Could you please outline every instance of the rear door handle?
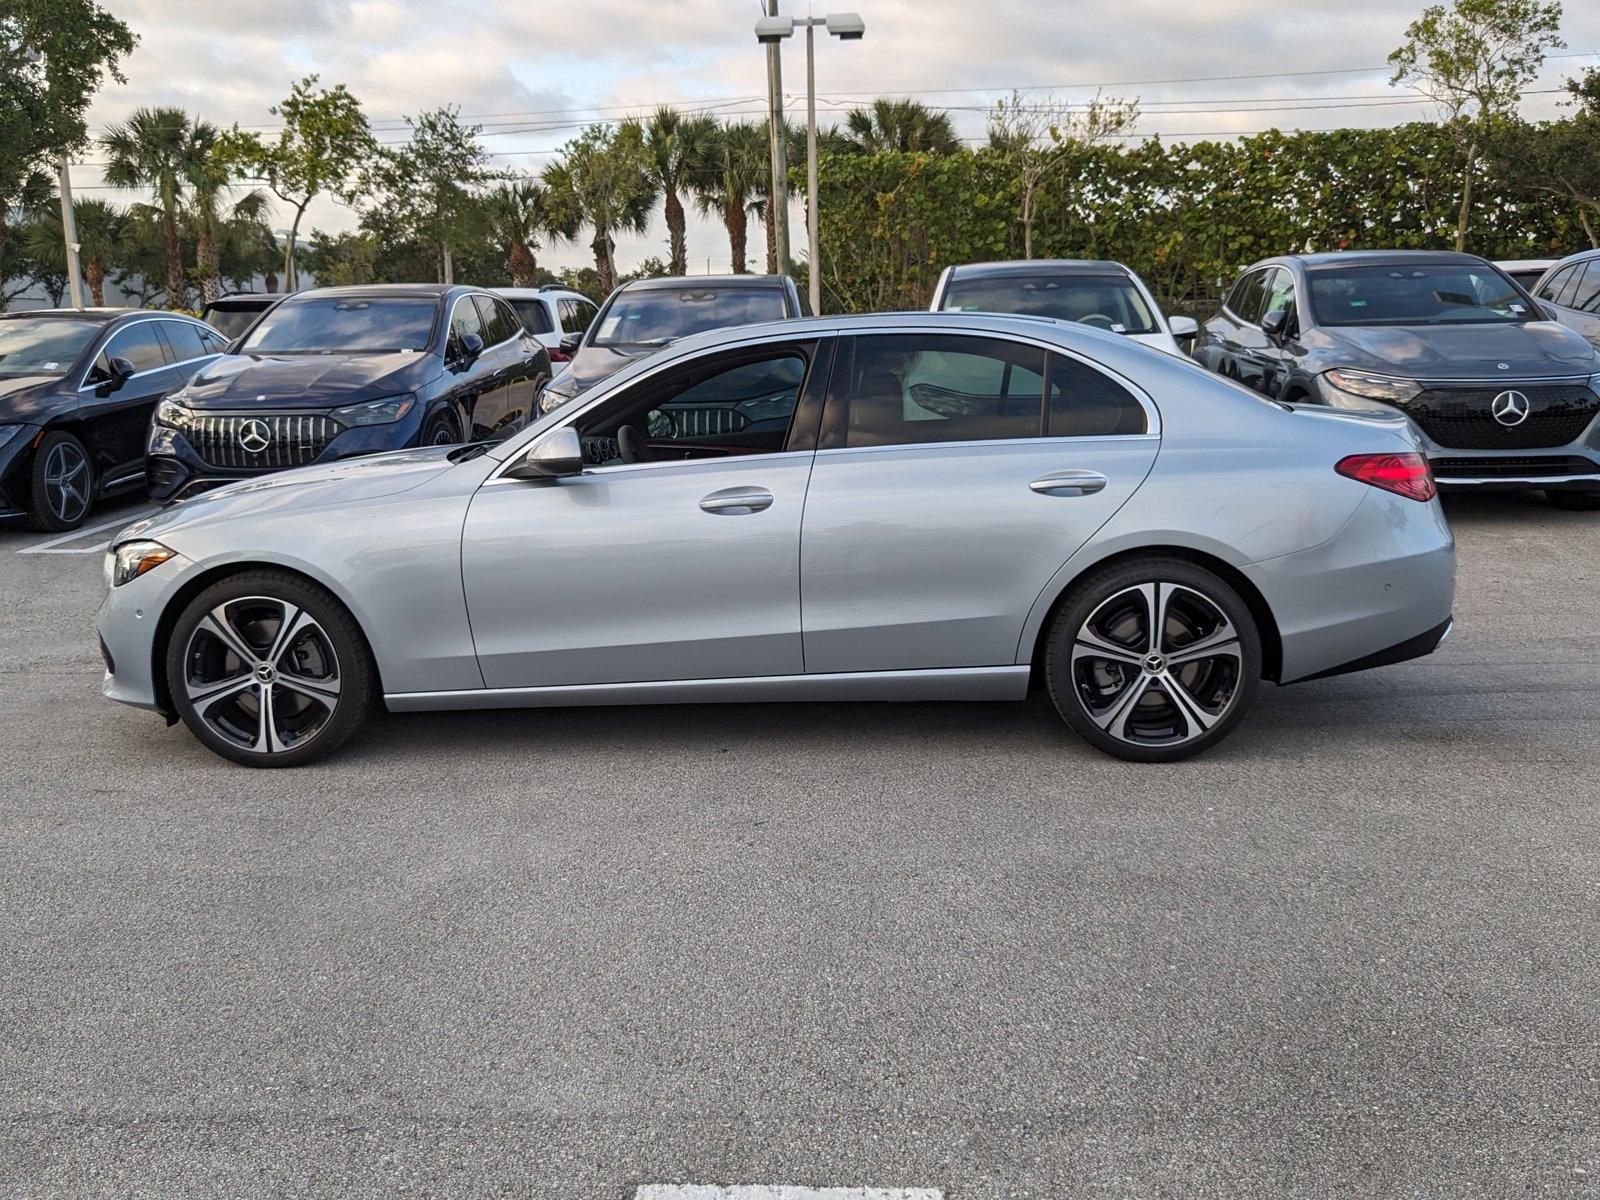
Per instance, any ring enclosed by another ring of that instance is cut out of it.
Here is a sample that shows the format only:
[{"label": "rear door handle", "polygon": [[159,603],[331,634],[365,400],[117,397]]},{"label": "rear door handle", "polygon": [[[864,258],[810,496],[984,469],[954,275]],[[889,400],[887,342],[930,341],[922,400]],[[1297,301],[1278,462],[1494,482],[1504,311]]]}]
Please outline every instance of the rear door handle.
[{"label": "rear door handle", "polygon": [[770,492],[757,488],[729,488],[709,494],[700,501],[699,508],[709,513],[724,515],[744,515],[761,511],[771,506],[775,498]]},{"label": "rear door handle", "polygon": [[1050,473],[1032,481],[1029,486],[1034,493],[1062,496],[1082,496],[1096,493],[1104,489],[1108,483],[1107,478],[1099,473],[1087,470],[1070,469]]}]

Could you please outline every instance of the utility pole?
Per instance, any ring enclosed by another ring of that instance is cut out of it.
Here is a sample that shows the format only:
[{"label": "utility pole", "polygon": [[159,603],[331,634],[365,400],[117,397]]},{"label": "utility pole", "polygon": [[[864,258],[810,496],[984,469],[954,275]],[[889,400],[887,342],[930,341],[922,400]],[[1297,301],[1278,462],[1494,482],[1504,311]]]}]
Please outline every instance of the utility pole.
[{"label": "utility pole", "polygon": [[[788,229],[786,131],[783,106],[780,48],[775,40],[766,45],[769,100],[769,130],[772,176],[768,202],[773,208],[773,228],[777,247],[776,256],[780,273],[790,273],[792,269]],[[765,10],[769,17],[778,17],[778,0],[765,0]]]},{"label": "utility pole", "polygon": [[58,183],[69,287],[74,308],[82,310],[87,304],[79,257],[80,245],[77,238],[68,160],[66,154],[61,154],[58,160]]}]

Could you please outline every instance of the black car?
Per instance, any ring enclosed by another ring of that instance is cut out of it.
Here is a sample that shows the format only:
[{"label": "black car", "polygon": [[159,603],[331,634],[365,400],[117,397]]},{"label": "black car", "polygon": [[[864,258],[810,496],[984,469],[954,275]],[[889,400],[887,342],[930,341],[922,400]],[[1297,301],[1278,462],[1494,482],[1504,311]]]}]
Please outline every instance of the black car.
[{"label": "black car", "polygon": [[568,335],[559,346],[573,360],[549,386],[542,401],[542,411],[554,409],[638,358],[680,338],[708,330],[779,320],[808,314],[795,281],[788,275],[743,275],[666,277],[632,281],[614,289],[584,333]]},{"label": "black car", "polygon": [[82,525],[97,498],[144,485],[145,438],[153,409],[164,396],[181,386],[227,347],[226,337],[188,316],[148,311],[99,309],[0,314],[0,517],[24,518],[42,530],[65,531]]},{"label": "black car", "polygon": [[525,425],[550,377],[550,358],[506,302],[481,289],[429,284],[319,289],[290,294],[261,316],[232,348],[159,406],[150,429],[147,457],[152,498],[164,503],[229,482],[277,470],[388,450],[504,438]]},{"label": "black car", "polygon": [[271,293],[237,292],[225,295],[207,303],[201,313],[201,319],[222,333],[231,341],[243,334],[258,317],[282,299],[282,295]]},{"label": "black car", "polygon": [[1578,334],[1558,323],[1497,267],[1476,256],[1446,252],[1369,251],[1284,256],[1249,267],[1228,292],[1221,311],[1205,324],[1193,356],[1210,368],[1280,400],[1356,409],[1400,409],[1411,416],[1441,487],[1480,489],[1540,489],[1559,507],[1600,510],[1600,354]]}]

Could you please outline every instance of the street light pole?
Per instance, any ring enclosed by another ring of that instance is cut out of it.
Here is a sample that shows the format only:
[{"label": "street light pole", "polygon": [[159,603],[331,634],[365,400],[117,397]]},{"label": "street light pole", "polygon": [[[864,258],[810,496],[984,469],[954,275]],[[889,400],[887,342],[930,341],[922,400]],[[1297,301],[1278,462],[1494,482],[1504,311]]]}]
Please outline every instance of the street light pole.
[{"label": "street light pole", "polygon": [[[791,270],[788,224],[786,131],[783,108],[780,51],[778,41],[769,41],[767,45],[767,60],[769,103],[769,133],[772,175],[768,201],[772,208],[772,225],[776,247],[776,259],[779,272],[788,274]],[[778,0],[766,0],[766,10],[770,19],[778,16]]]},{"label": "street light pole", "polygon": [[58,158],[58,182],[68,278],[73,307],[81,311],[88,305],[80,266],[79,254],[80,246],[77,238],[68,159],[64,153]]}]

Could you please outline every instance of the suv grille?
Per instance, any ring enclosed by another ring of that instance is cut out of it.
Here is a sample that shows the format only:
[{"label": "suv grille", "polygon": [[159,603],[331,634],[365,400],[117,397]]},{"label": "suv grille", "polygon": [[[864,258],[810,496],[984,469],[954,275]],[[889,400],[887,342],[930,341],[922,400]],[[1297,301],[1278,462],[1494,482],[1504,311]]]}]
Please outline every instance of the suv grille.
[{"label": "suv grille", "polygon": [[[1561,446],[1578,439],[1600,410],[1600,397],[1583,383],[1517,385],[1509,382],[1501,386],[1477,386],[1441,385],[1426,389],[1405,406],[1405,410],[1432,440],[1441,446],[1462,449],[1518,449]],[[1490,412],[1493,399],[1506,389],[1520,392],[1529,399],[1529,415],[1520,424],[1508,427],[1499,423]]]},{"label": "suv grille", "polygon": [[1600,474],[1600,465],[1589,459],[1575,456],[1502,457],[1487,458],[1438,457],[1429,461],[1437,479],[1444,480],[1455,478],[1548,478],[1575,475]]},{"label": "suv grille", "polygon": [[343,427],[331,418],[320,414],[207,415],[199,413],[189,420],[184,431],[189,442],[208,465],[222,469],[273,470],[304,465],[314,462]]}]

